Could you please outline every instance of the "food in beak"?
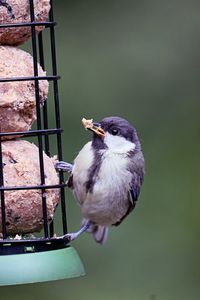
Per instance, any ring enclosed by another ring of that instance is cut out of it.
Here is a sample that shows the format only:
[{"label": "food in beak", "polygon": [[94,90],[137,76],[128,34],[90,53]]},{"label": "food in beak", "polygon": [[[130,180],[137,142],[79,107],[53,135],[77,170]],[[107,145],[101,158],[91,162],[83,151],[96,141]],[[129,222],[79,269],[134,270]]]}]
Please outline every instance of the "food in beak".
[{"label": "food in beak", "polygon": [[88,120],[84,118],[82,119],[82,123],[86,130],[87,129],[92,131],[99,136],[103,137],[105,136],[105,132],[104,131],[100,126],[100,123],[98,127],[97,124],[99,123],[95,123],[94,124],[93,119],[88,119]]},{"label": "food in beak", "polygon": [[87,129],[91,129],[93,125],[93,119],[88,119],[88,120],[84,118],[82,119],[82,123],[86,130]]}]

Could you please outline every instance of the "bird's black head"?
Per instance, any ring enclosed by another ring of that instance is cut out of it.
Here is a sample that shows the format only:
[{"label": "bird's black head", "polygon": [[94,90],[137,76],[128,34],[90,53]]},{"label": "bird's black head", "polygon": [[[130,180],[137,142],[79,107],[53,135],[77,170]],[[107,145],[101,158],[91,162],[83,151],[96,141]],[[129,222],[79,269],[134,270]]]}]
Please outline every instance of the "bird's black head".
[{"label": "bird's black head", "polygon": [[99,132],[94,132],[93,141],[92,143],[95,148],[99,148],[100,149],[109,147],[109,145],[115,144],[116,147],[122,147],[122,143],[123,145],[126,141],[126,144],[131,146],[132,142],[136,151],[140,149],[140,143],[137,134],[136,129],[126,120],[120,117],[116,116],[111,116],[113,117],[107,117],[98,123],[94,123],[96,127],[98,127],[102,129],[104,133],[104,135],[100,134],[97,133]]},{"label": "bird's black head", "polygon": [[108,117],[103,119],[100,123],[101,128],[106,132],[114,136],[119,136],[123,137],[127,140],[134,143],[138,140],[137,135],[135,128],[126,120],[122,118],[117,116],[112,116],[114,117]]}]

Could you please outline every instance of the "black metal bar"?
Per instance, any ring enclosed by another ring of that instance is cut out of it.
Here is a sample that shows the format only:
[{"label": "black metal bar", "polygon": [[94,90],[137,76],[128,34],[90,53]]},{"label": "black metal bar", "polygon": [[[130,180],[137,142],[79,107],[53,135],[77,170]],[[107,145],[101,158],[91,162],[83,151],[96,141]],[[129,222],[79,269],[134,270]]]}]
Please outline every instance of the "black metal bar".
[{"label": "black metal bar", "polygon": [[[32,40],[33,60],[34,72],[34,76],[38,76],[38,72],[37,53],[37,49],[36,32],[35,27],[31,26]],[[44,163],[43,156],[43,148],[42,137],[40,134],[38,137],[39,155],[40,169],[41,185],[45,185]],[[35,79],[35,91],[36,105],[37,125],[37,129],[40,130],[42,129],[41,123],[40,106],[39,86],[39,82],[38,79]],[[44,227],[44,231],[45,237],[48,237],[49,233],[48,232],[48,219],[47,212],[46,197],[45,188],[41,190],[42,194],[42,207],[43,211]],[[34,4],[33,0],[29,0],[30,4],[30,12],[31,22],[34,22],[35,20],[34,8]]]},{"label": "black metal bar", "polygon": [[[3,239],[6,239],[7,236],[6,231],[6,219],[5,202],[5,195],[4,190],[1,190],[1,215],[2,219],[1,221],[2,227],[2,231]],[[3,161],[2,146],[2,142],[0,137],[0,185],[2,186],[4,185],[3,168]]]},{"label": "black metal bar", "polygon": [[[40,32],[38,36],[39,48],[39,50],[40,64],[43,70],[45,69],[44,54],[43,43],[42,32]],[[47,101],[45,101],[43,107],[43,125],[45,130],[48,129],[48,112]],[[48,156],[50,156],[50,153],[49,138],[47,134],[45,137],[45,151]]]},{"label": "black metal bar", "polygon": [[12,23],[2,24],[1,23],[0,28],[4,28],[21,27],[28,27],[45,26],[46,28],[50,27],[54,27],[56,24],[56,22],[47,22],[49,21],[42,22],[38,22],[32,21],[34,22],[20,23]]},{"label": "black metal bar", "polygon": [[[51,51],[52,61],[52,67],[53,75],[57,77],[57,70],[56,53],[55,38],[55,34],[54,27],[51,27],[50,30]],[[56,127],[60,128],[61,126],[60,115],[59,100],[58,87],[58,83],[56,79],[53,81],[54,89],[54,97],[55,105],[56,123]],[[65,193],[64,188],[61,188],[61,204],[62,218],[63,230],[63,234],[67,234],[67,223],[66,210],[65,197]],[[62,158],[62,146],[61,135],[59,132],[57,135],[57,140],[58,158],[61,162]],[[51,22],[54,22],[53,7],[53,1],[51,0],[50,2],[51,6],[51,9],[49,14],[49,18]],[[60,183],[64,183],[64,175],[62,171],[59,174]]]},{"label": "black metal bar", "polygon": [[54,128],[56,129],[52,129],[34,130],[26,131],[10,132],[0,132],[0,137],[7,136],[20,136],[22,135],[28,137],[42,135],[52,135],[58,133],[60,133],[64,130],[60,128]]},{"label": "black metal bar", "polygon": [[57,243],[59,244],[65,241],[66,241],[67,243],[68,239],[63,238],[63,236],[59,237],[49,238],[41,238],[27,239],[22,237],[21,239],[13,239],[11,238],[3,240],[0,240],[0,246],[8,244],[11,242],[14,244],[24,244],[36,242],[40,242],[44,244],[53,243]]},{"label": "black metal bar", "polygon": [[55,239],[51,238],[53,239],[44,239],[24,240],[13,240],[8,239],[3,241],[4,242],[0,242],[0,255],[25,254],[26,253],[34,253],[46,251],[62,249],[68,247],[67,245],[70,241],[67,239]]},{"label": "black metal bar", "polygon": [[63,188],[67,186],[67,184],[65,183],[62,184],[48,185],[43,184],[45,185],[40,185],[24,186],[6,186],[6,187],[2,185],[1,187],[0,185],[0,191],[6,191],[23,190],[37,190],[50,189]]},{"label": "black metal bar", "polygon": [[54,80],[59,80],[60,78],[60,76],[28,76],[26,77],[12,77],[6,78],[0,77],[0,82],[9,82],[22,81],[43,80],[53,81]]},{"label": "black metal bar", "polygon": [[[42,33],[41,31],[38,35],[39,53],[40,60],[40,64],[44,71],[45,68],[44,53],[43,44],[43,40]],[[45,101],[43,107],[43,125],[45,130],[48,129],[49,125],[48,124],[48,108],[47,101]],[[50,157],[50,151],[49,136],[47,135],[44,136],[45,142],[45,150],[46,154]],[[54,222],[53,219],[49,226],[50,237],[53,237],[54,233]]]}]

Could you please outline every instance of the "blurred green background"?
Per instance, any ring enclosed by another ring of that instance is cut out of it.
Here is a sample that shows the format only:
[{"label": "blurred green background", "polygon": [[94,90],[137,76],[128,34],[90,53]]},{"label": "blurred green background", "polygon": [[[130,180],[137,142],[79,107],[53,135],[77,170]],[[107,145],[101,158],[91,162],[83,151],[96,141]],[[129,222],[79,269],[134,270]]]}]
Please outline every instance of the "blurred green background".
[{"label": "blurred green background", "polygon": [[[200,122],[200,85],[199,81],[200,49],[200,20],[199,15],[200,5],[199,1],[127,0],[71,0],[67,1],[55,0],[54,4],[55,8],[55,18],[58,23],[56,30],[58,71],[62,78],[59,84],[62,126],[64,130],[63,139],[64,160],[72,161],[81,147],[90,139],[90,134],[84,131],[80,122],[82,116],[99,120],[106,116],[118,115],[126,118],[136,126],[141,140],[146,162],[146,178],[136,210],[117,228],[112,228],[106,245],[102,247],[96,244],[87,233],[73,243],[84,263],[87,275],[81,278],[39,284],[0,288],[1,299],[32,300],[38,299],[109,300],[117,299],[134,300],[196,300],[200,299],[200,249],[199,232],[200,186],[199,182],[200,174],[200,144],[199,140]],[[70,191],[66,191],[70,232],[78,229],[81,218],[80,211],[73,198]],[[49,124],[54,124],[52,96],[49,101],[51,119]],[[49,57],[49,47],[47,41],[46,56]]]}]

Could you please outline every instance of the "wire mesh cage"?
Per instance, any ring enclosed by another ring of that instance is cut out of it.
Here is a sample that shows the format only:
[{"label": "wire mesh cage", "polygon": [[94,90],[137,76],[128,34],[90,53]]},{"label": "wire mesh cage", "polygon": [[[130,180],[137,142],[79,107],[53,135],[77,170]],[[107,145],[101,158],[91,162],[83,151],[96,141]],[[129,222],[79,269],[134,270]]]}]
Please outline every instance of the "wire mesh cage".
[{"label": "wire mesh cage", "polygon": [[[33,72],[33,76],[10,76],[2,77],[0,72],[0,84],[13,82],[18,83],[23,81],[30,82],[34,87],[36,118],[36,129],[25,130],[21,131],[2,131],[0,127],[0,183],[1,205],[1,219],[2,237],[0,240],[0,260],[2,256],[2,269],[5,263],[5,270],[11,263],[15,271],[13,275],[4,273],[0,278],[0,284],[7,284],[43,281],[76,276],[80,275],[84,273],[83,268],[78,256],[73,248],[69,246],[67,240],[55,237],[54,221],[48,217],[47,192],[50,190],[60,190],[60,215],[56,215],[57,218],[61,218],[63,235],[67,233],[67,220],[65,198],[65,189],[66,185],[64,176],[61,170],[59,173],[59,182],[55,184],[48,184],[46,179],[45,168],[44,155],[51,156],[51,136],[56,140],[57,159],[62,161],[62,131],[60,117],[58,82],[60,78],[57,72],[55,32],[55,25],[53,9],[53,1],[50,1],[49,19],[44,21],[38,21],[35,17],[35,0],[27,0],[30,8],[30,21],[22,22],[12,22],[4,24],[0,24],[0,30],[11,28],[24,27],[29,28],[31,34],[31,40]],[[38,150],[39,184],[12,185],[5,184],[4,173],[5,166],[2,147],[6,143],[5,139],[13,139],[18,138],[22,139],[33,138],[37,141]],[[35,190],[40,194],[42,214],[42,236],[36,237],[24,235],[24,238],[17,239],[8,233],[8,207],[6,201],[6,196],[8,193],[22,191],[30,192]],[[51,64],[52,74],[44,76],[40,74],[38,67],[38,61],[44,71],[45,67],[45,55],[43,37],[43,31],[37,32],[37,26],[45,27],[45,31],[49,31],[49,36]],[[47,80],[52,85],[53,93],[52,99],[45,101],[41,107],[40,92],[40,83]],[[48,105],[50,100],[54,102],[55,120],[55,127],[49,127],[49,110]],[[0,5],[4,6],[8,11],[12,18],[14,18],[12,7],[8,5],[6,1],[1,0]],[[24,276],[19,278],[19,274],[22,267]],[[67,251],[67,258],[62,250]],[[51,267],[49,267],[49,261],[51,261]],[[38,254],[42,254],[41,258]],[[8,260],[4,259],[8,256]],[[61,260],[65,259],[65,263]]]}]

